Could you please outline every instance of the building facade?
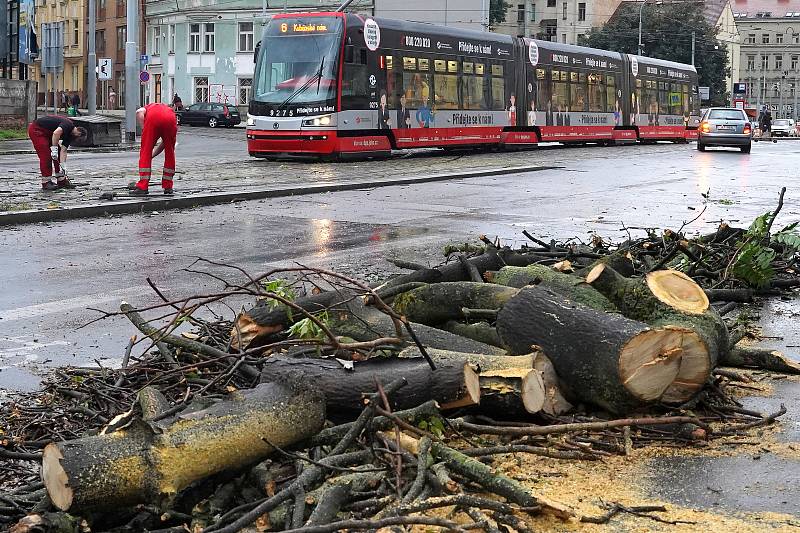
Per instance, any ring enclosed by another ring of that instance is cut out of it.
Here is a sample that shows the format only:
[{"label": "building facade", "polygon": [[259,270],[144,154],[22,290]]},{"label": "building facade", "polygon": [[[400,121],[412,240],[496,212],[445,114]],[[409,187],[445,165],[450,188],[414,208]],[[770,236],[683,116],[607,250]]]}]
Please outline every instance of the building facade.
[{"label": "building facade", "polygon": [[43,105],[46,91],[52,96],[53,91],[59,92],[78,93],[82,103],[85,102],[86,62],[85,58],[86,44],[87,0],[35,0],[37,33],[40,40],[39,45],[43,46],[41,40],[44,33],[43,25],[47,23],[58,22],[64,22],[63,40],[64,48],[64,59],[63,72],[56,76],[50,75],[46,78],[42,69],[41,54],[28,71],[29,79],[38,82],[38,95],[39,103]]},{"label": "building facade", "polygon": [[[146,0],[145,4],[147,71],[150,78],[145,90],[144,101],[171,103],[176,93],[186,107],[194,103],[213,101],[246,107],[249,101],[254,71],[254,50],[261,37],[263,26],[273,14],[290,11],[334,11],[341,3],[334,0],[283,0],[280,7],[264,8],[262,0],[207,0],[200,2],[192,0]],[[372,13],[372,2],[360,2],[357,10]]]},{"label": "building facade", "polygon": [[479,31],[487,31],[488,27],[489,5],[489,0],[374,0],[374,16],[379,17],[435,24]]},{"label": "building facade", "polygon": [[800,118],[798,107],[798,91],[800,79],[800,0],[760,0],[738,1],[734,0],[733,11],[741,38],[740,65],[740,81],[746,83],[747,92],[745,96],[748,107],[757,108],[768,106],[774,118]]},{"label": "building facade", "polygon": [[602,26],[615,12],[622,0],[517,0],[509,2],[510,6],[507,12],[505,22],[493,25],[490,31],[516,36],[522,36],[570,44],[580,44],[582,39],[592,28]]}]

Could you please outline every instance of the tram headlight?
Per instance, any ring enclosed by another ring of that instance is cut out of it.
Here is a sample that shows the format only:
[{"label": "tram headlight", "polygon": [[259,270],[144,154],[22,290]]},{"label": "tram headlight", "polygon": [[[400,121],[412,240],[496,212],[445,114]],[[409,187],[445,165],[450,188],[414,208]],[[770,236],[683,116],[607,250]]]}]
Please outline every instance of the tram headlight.
[{"label": "tram headlight", "polygon": [[249,126],[254,126],[255,124],[255,117],[254,117],[248,113],[247,118],[246,125]]},{"label": "tram headlight", "polygon": [[305,126],[327,126],[331,125],[332,121],[332,115],[323,115],[321,116],[315,117],[303,120],[302,125]]}]

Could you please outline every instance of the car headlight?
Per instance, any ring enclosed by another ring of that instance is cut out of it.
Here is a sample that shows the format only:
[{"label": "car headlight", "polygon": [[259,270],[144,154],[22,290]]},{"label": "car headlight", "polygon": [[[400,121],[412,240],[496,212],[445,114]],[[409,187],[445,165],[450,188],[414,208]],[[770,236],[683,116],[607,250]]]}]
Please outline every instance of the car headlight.
[{"label": "car headlight", "polygon": [[306,119],[304,119],[302,123],[303,126],[329,126],[332,122],[332,115],[325,115]]},{"label": "car headlight", "polygon": [[248,113],[247,118],[246,125],[249,126],[254,126],[255,124],[255,117],[254,117]]}]

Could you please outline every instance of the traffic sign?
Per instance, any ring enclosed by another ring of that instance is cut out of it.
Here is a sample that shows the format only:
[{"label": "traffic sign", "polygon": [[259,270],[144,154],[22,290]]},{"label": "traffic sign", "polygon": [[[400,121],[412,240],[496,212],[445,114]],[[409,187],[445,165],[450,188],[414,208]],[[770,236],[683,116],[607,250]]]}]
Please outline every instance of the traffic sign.
[{"label": "traffic sign", "polygon": [[144,54],[140,56],[140,61],[144,63],[148,63],[149,61],[149,56],[145,54]]},{"label": "traffic sign", "polygon": [[139,75],[139,78],[142,83],[146,83],[150,80],[150,76],[148,72],[146,71],[141,71]]},{"label": "traffic sign", "polygon": [[98,61],[98,80],[108,80],[112,79],[113,71],[113,65],[112,58],[100,58]]},{"label": "traffic sign", "polygon": [[706,101],[710,99],[710,87],[704,86],[700,86],[699,88],[698,86],[699,92],[699,94],[701,101]]},{"label": "traffic sign", "polygon": [[744,94],[746,93],[747,85],[746,83],[738,82],[734,84],[734,91],[732,91],[736,94]]}]

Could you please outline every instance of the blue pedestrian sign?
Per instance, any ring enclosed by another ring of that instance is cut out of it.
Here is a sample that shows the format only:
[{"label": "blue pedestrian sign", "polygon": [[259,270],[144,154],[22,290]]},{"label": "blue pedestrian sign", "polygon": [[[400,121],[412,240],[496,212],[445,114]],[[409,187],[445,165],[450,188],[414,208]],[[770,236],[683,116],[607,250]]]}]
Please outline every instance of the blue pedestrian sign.
[{"label": "blue pedestrian sign", "polygon": [[139,75],[139,78],[142,83],[146,83],[150,80],[150,76],[148,72],[146,71],[141,71]]},{"label": "blue pedestrian sign", "polygon": [[149,61],[149,56],[145,54],[144,54],[140,56],[140,61],[144,63],[148,63]]}]

